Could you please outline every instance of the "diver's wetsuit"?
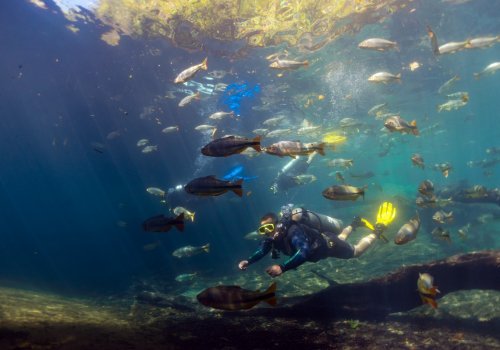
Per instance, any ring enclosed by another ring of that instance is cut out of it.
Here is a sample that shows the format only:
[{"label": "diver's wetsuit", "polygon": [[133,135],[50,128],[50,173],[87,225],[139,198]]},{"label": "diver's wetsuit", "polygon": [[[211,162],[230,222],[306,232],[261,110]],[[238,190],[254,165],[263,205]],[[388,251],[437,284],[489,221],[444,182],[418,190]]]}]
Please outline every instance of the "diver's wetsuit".
[{"label": "diver's wetsuit", "polygon": [[267,238],[263,241],[255,253],[248,259],[248,263],[251,264],[259,260],[273,249],[283,252],[286,256],[292,256],[280,266],[283,272],[297,267],[307,261],[315,262],[328,257],[334,257],[344,259],[348,259],[354,257],[354,247],[349,243],[339,238],[338,237],[342,223],[340,220],[335,219],[303,209],[295,209],[292,213],[292,217],[300,215],[297,221],[293,220],[287,226],[284,231],[277,239]]}]

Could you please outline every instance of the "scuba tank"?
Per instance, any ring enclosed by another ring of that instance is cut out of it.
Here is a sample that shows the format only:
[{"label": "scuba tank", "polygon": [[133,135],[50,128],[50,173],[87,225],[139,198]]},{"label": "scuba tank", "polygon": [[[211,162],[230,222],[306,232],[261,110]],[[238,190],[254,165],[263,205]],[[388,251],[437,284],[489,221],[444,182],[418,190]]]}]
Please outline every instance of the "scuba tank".
[{"label": "scuba tank", "polygon": [[327,232],[331,233],[335,235],[339,235],[343,228],[343,223],[341,220],[327,216],[328,215],[319,214],[309,210],[302,208],[297,208],[292,210],[292,216],[294,217],[294,221],[298,223],[314,229],[321,233]]}]

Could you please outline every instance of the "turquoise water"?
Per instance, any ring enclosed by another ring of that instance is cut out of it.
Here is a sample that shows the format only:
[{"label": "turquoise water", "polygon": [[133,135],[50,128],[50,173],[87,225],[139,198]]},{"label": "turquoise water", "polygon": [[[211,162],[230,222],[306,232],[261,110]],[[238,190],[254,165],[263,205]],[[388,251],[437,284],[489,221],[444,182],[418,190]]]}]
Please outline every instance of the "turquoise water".
[{"label": "turquoise water", "polygon": [[[500,159],[500,154],[487,154],[486,149],[500,146],[500,130],[498,126],[500,73],[474,79],[473,74],[500,60],[500,42],[483,49],[466,49],[452,54],[433,56],[425,25],[431,25],[440,43],[500,35],[500,4],[493,1],[472,1],[457,5],[444,2],[415,2],[413,13],[407,9],[396,12],[381,23],[367,25],[354,34],[346,34],[312,54],[284,46],[248,49],[247,56],[236,59],[217,54],[217,47],[235,51],[242,44],[207,40],[205,50],[190,53],[163,39],[122,36],[118,46],[110,46],[99,38],[108,28],[97,23],[73,22],[80,31],[75,34],[64,27],[69,24],[58,6],[47,1],[48,10],[40,9],[26,0],[1,5],[0,24],[2,79],[0,83],[0,141],[2,165],[0,172],[0,279],[4,284],[53,291],[68,295],[99,296],[124,293],[139,281],[157,279],[170,292],[192,298],[202,289],[220,283],[241,285],[253,290],[270,285],[271,279],[263,270],[273,262],[267,257],[243,273],[236,266],[253,252],[259,243],[242,238],[257,228],[260,216],[291,203],[350,222],[358,214],[374,222],[378,207],[384,200],[394,202],[399,212],[387,232],[389,243],[378,242],[363,257],[347,261],[332,259],[307,264],[278,278],[279,290],[282,296],[303,295],[318,291],[328,285],[310,271],[319,268],[339,283],[363,281],[413,263],[422,263],[470,251],[499,249],[500,209],[497,204],[455,203],[443,209],[454,213],[455,220],[446,226],[451,232],[451,244],[432,238],[434,209],[420,209],[415,205],[418,183],[429,178],[439,192],[448,187],[482,185],[489,189],[500,187],[499,164],[484,168],[466,163]],[[294,133],[280,138],[263,138],[263,146],[282,140],[320,141],[325,133],[333,131],[347,138],[341,146],[315,157],[306,173],[314,175],[317,181],[274,194],[270,188],[280,169],[292,159],[263,154],[253,157],[234,155],[223,159],[202,156],[199,149],[211,140],[209,135],[193,130],[199,124],[217,124],[219,137],[228,133],[254,138],[252,130],[263,127],[264,120],[281,115],[286,116],[279,128],[299,128],[304,119],[323,130],[317,135],[300,136]],[[145,191],[149,186],[167,190],[197,177],[211,175],[221,178],[237,166],[243,166],[243,176],[257,177],[243,181],[244,196],[240,198],[231,192],[215,198],[200,198],[180,192],[166,198],[165,202]],[[182,206],[196,213],[194,222],[187,221],[185,232],[145,233],[140,226],[145,219],[161,213],[171,217],[174,206]],[[421,136],[386,132],[382,121],[367,114],[369,108],[386,102],[386,110],[418,124]],[[348,184],[367,187],[365,197],[354,202],[329,201],[320,194],[326,187],[339,183],[330,173],[341,170]],[[467,91],[469,102],[458,110],[438,112],[436,107],[449,99],[436,91],[455,74],[461,77],[448,93]],[[392,243],[396,232],[418,209],[423,223],[416,240],[401,247]],[[271,70],[265,56],[288,49],[288,59],[309,60],[309,67],[285,72]],[[399,51],[378,52],[358,49],[357,44],[368,37],[383,37],[399,42]],[[174,77],[185,68],[200,62],[208,56],[208,71],[200,71],[192,81],[183,85],[173,85]],[[171,255],[174,250],[187,245],[200,246],[210,242],[211,253],[180,259]],[[401,83],[373,84],[366,81],[370,75],[384,70],[402,75]],[[354,167],[347,169],[328,167],[328,161],[336,158],[354,159]],[[231,108],[239,117],[213,122],[207,116]],[[177,107],[181,98],[200,90],[202,99],[182,108]],[[454,167],[447,178],[433,168],[434,164],[448,162]],[[361,125],[346,131],[339,126],[341,118],[352,117]],[[425,159],[425,170],[412,166],[410,158],[416,152]],[[145,154],[136,144],[142,138],[159,149]],[[176,275],[196,272],[193,282],[175,282]],[[375,176],[365,179],[352,178],[349,173],[373,172]],[[471,224],[466,239],[458,236],[458,228]],[[179,125],[179,131],[169,134],[161,133],[166,126]],[[367,232],[357,232],[348,240],[353,244]],[[224,84],[243,88],[225,92],[225,88]],[[420,65],[413,72],[408,65],[414,61]]]}]

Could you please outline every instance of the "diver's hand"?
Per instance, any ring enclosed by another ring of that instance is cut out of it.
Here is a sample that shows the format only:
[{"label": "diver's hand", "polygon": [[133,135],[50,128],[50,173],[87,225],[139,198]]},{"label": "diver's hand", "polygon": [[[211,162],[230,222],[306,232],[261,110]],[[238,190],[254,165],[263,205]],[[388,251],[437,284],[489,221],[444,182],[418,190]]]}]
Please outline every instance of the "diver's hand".
[{"label": "diver's hand", "polygon": [[283,272],[280,266],[278,265],[272,265],[266,269],[266,271],[271,277],[275,277],[280,276]]},{"label": "diver's hand", "polygon": [[244,261],[239,262],[238,266],[240,270],[246,270],[249,264],[250,263],[246,260],[242,260]]},{"label": "diver's hand", "polygon": [[351,226],[353,231],[357,229],[358,227],[365,226],[360,217],[359,216],[355,216],[353,219],[353,220],[350,225]]}]

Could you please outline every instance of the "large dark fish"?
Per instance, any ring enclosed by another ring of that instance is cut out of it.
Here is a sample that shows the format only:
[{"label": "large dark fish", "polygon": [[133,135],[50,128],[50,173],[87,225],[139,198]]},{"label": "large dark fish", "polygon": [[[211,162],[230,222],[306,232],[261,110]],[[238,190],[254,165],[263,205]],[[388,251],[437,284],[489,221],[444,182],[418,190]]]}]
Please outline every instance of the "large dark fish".
[{"label": "large dark fish", "polygon": [[241,137],[233,136],[227,136],[212,141],[206,145],[201,149],[201,153],[206,156],[219,157],[226,157],[231,155],[241,153],[250,146],[258,152],[261,152],[260,142],[262,137],[258,136],[253,139],[249,139]]},{"label": "large dark fish", "polygon": [[400,228],[396,235],[394,239],[395,244],[402,245],[407,243],[415,239],[419,230],[420,226],[420,218],[417,212],[416,215],[412,218]]},{"label": "large dark fish", "polygon": [[366,187],[359,188],[357,187],[346,185],[335,185],[329,187],[322,192],[322,194],[325,198],[333,200],[355,200],[362,195],[364,200],[365,189]]},{"label": "large dark fish", "polygon": [[170,230],[174,225],[181,233],[184,229],[184,213],[181,214],[174,218],[172,217],[168,218],[163,215],[158,215],[150,218],[144,221],[142,225],[143,229],[148,232],[166,232]]},{"label": "large dark fish", "polygon": [[201,196],[218,196],[223,194],[228,191],[232,191],[236,194],[241,197],[243,194],[242,187],[243,179],[234,182],[217,179],[214,174],[209,176],[194,179],[184,186],[185,191],[191,194]]},{"label": "large dark fish", "polygon": [[239,286],[222,286],[211,287],[206,289],[197,295],[197,300],[205,306],[223,310],[242,310],[249,309],[261,302],[264,301],[273,306],[276,306],[276,298],[275,294],[276,290],[276,283],[274,282],[268,289],[263,292],[258,291],[252,291],[244,289]]}]

